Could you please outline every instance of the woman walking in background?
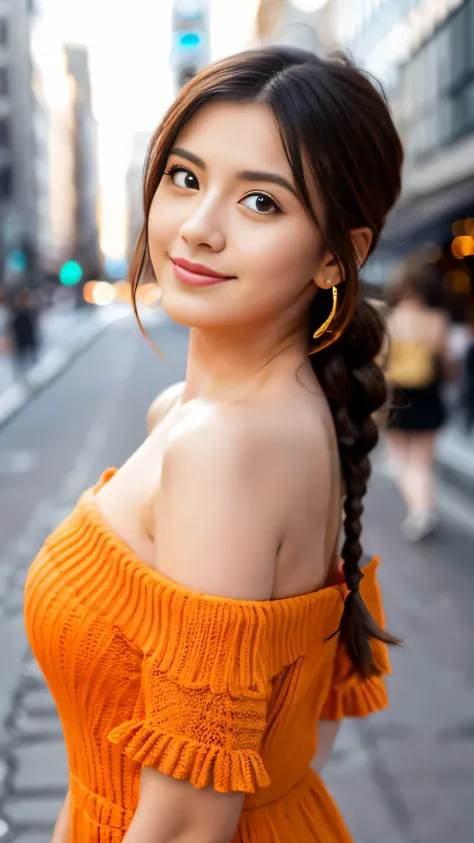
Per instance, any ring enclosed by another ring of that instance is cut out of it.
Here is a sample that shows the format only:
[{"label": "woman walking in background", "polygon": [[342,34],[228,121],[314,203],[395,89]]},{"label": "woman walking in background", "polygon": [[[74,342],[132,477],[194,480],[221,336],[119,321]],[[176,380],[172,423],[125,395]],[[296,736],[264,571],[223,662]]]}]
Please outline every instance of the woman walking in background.
[{"label": "woman walking in background", "polygon": [[417,542],[432,532],[438,523],[435,505],[434,456],[436,436],[444,422],[446,414],[442,396],[442,384],[448,368],[448,355],[447,351],[449,324],[447,315],[441,306],[441,283],[435,268],[420,257],[411,257],[404,262],[399,275],[390,288],[389,299],[392,308],[387,318],[390,341],[387,376],[394,390],[393,405],[388,421],[387,442],[394,475],[407,508],[407,515],[403,528],[406,539]]},{"label": "woman walking in background", "polygon": [[[145,220],[130,271],[134,296],[141,279],[152,271],[160,286],[163,306],[170,317],[191,329],[185,382],[167,389],[151,407],[149,437],[122,467],[109,469],[46,543],[28,575],[25,612],[29,638],[58,705],[70,760],[69,794],[54,834],[53,843],[291,843],[350,843],[349,833],[319,775],[343,716],[365,716],[387,705],[383,677],[389,670],[382,604],[376,577],[377,557],[361,568],[361,517],[370,469],[368,455],[379,437],[372,415],[385,401],[385,377],[375,361],[385,336],[382,318],[358,293],[358,270],[377,243],[386,216],[399,194],[402,147],[383,98],[367,78],[342,58],[324,61],[305,51],[276,47],[230,57],[206,69],[184,87],[152,139],[145,174]],[[341,513],[345,540],[339,552]]]}]

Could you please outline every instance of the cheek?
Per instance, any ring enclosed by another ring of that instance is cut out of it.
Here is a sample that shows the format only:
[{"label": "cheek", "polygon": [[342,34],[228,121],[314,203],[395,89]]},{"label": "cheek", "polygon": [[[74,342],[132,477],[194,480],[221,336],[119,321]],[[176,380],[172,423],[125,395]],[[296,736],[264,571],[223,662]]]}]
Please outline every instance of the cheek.
[{"label": "cheek", "polygon": [[[269,284],[274,289],[283,288],[293,294],[306,285],[316,272],[320,250],[319,237],[314,228],[297,221],[288,221],[283,218],[267,225],[256,225],[253,231],[246,238],[245,248],[242,253],[247,275],[262,284],[265,283],[267,293]],[[276,283],[280,279],[281,285]]]},{"label": "cheek", "polygon": [[151,204],[148,221],[148,236],[150,255],[155,271],[155,273],[165,259],[165,255],[174,236],[179,225],[179,221],[173,219],[172,204],[166,201],[159,187]]}]

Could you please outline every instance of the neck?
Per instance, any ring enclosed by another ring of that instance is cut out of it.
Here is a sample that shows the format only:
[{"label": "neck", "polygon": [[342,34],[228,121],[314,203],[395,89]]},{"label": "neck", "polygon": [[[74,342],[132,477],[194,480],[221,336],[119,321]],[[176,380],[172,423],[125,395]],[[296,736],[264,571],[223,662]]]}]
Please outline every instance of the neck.
[{"label": "neck", "polygon": [[223,329],[208,329],[192,328],[188,354],[184,401],[196,398],[219,399],[237,397],[251,394],[260,389],[270,379],[280,377],[286,372],[298,367],[308,360],[308,351],[305,331],[300,328],[284,332],[253,330],[249,328],[243,331],[230,326]]}]

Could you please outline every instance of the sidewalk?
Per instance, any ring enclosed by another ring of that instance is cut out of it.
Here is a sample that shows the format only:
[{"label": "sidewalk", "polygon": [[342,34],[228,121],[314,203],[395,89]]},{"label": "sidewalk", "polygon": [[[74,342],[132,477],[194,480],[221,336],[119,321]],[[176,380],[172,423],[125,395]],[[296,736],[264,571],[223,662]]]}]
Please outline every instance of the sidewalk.
[{"label": "sidewalk", "polygon": [[34,395],[62,372],[76,355],[100,335],[107,326],[129,315],[130,310],[122,305],[110,305],[104,308],[86,309],[80,310],[57,308],[46,312],[42,318],[41,332],[43,340],[38,362],[29,369],[24,382],[15,379],[12,362],[8,354],[0,355],[0,428],[25,406]]},{"label": "sidewalk", "polygon": [[462,429],[460,425],[453,421],[440,433],[437,446],[436,461],[440,473],[447,483],[451,483],[466,495],[474,500],[474,430],[470,435]]}]

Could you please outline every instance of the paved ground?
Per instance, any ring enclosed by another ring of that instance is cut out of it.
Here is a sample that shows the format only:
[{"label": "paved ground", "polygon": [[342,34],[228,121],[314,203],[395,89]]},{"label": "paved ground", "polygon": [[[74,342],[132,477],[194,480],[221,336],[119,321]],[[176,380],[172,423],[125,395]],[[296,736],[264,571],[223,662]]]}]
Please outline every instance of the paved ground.
[{"label": "paved ground", "polygon": [[88,308],[76,309],[52,308],[42,314],[41,341],[37,362],[28,368],[21,378],[16,377],[11,355],[7,353],[0,353],[0,427],[28,403],[32,396],[42,389],[58,376],[83,349],[87,347],[101,334],[105,327],[126,316],[125,306],[116,304],[105,308],[96,308],[92,311]]},{"label": "paved ground", "polygon": [[[185,332],[168,322],[148,328],[150,335],[166,354],[165,362],[157,357],[128,319],[114,325],[0,431],[0,644],[0,842],[5,843],[47,843],[66,787],[66,765],[59,724],[51,700],[27,646],[23,629],[22,600],[25,572],[46,536],[71,508],[84,488],[94,482],[105,466],[120,464],[144,436],[146,407],[159,389],[183,376],[186,345]],[[459,843],[471,843],[474,823],[474,662],[472,658],[474,570],[473,551],[474,525],[454,523],[447,517],[438,539],[419,547],[407,547],[400,539],[401,504],[390,482],[379,465],[368,504],[365,537],[366,552],[381,551],[383,558],[381,577],[385,590],[389,629],[405,637],[407,646],[393,653],[394,674],[390,681],[391,709],[364,722],[346,722],[325,776],[357,843],[445,843],[450,838]]]}]

